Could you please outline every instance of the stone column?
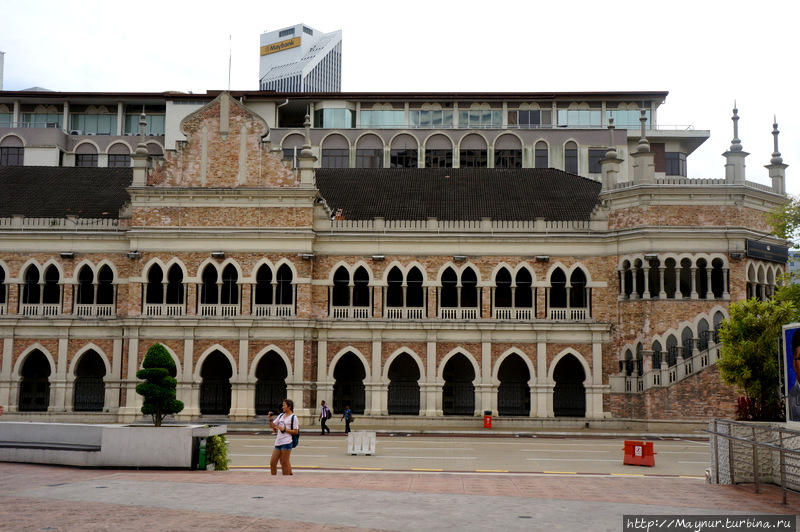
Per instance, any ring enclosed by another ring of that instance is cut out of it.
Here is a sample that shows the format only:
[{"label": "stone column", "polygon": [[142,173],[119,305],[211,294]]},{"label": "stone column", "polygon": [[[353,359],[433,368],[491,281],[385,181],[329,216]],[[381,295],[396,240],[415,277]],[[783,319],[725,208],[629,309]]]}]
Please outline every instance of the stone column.
[{"label": "stone column", "polygon": [[61,336],[58,340],[58,351],[56,365],[56,372],[54,377],[51,381],[50,405],[48,412],[66,412],[66,382],[67,366],[68,344],[68,338]]},{"label": "stone column", "polygon": [[8,411],[10,412],[11,399],[12,379],[12,364],[14,340],[12,336],[3,338],[3,343],[2,360],[0,360],[0,404],[5,405],[9,405]]},{"label": "stone column", "polygon": [[250,283],[243,283],[239,286],[241,286],[241,315],[246,316],[250,316],[254,313],[252,312],[251,297],[252,289],[253,285]]},{"label": "stone column", "polygon": [[690,269],[691,273],[691,289],[690,298],[694,300],[698,299],[698,295],[696,283],[696,277],[697,267],[693,265]]},{"label": "stone column", "polygon": [[[333,382],[328,380],[328,369],[327,334],[322,330],[318,336],[317,349],[317,404],[323,399],[333,409]],[[340,412],[335,413],[340,414]]]},{"label": "stone column", "polygon": [[552,417],[552,389],[547,380],[546,342],[540,341],[537,344],[537,365],[536,369],[537,381],[536,387],[537,397],[537,408],[536,417],[541,418]]},{"label": "stone column", "polygon": [[292,376],[292,383],[287,383],[287,395],[294,401],[295,407],[294,411],[299,415],[311,415],[315,410],[315,406],[306,404],[304,398],[304,392],[306,385],[304,370],[304,338],[296,336],[294,340],[294,356]]},{"label": "stone column", "polygon": [[631,268],[632,278],[632,289],[630,299],[634,300],[639,299],[637,283],[637,268]]},{"label": "stone column", "polygon": [[650,266],[643,266],[644,278],[644,286],[643,299],[649,299],[651,298],[649,282],[649,278]]},{"label": "stone column", "polygon": [[729,276],[730,269],[728,268],[724,268],[723,289],[722,299],[730,299],[730,294],[728,290]]},{"label": "stone column", "polygon": [[255,416],[254,396],[249,402],[247,395],[248,363],[249,342],[248,337],[248,329],[241,329],[239,332],[239,345],[237,365],[238,370],[231,380],[232,388],[231,407],[229,415],[232,420],[243,420],[250,419]]},{"label": "stone column", "polygon": [[427,378],[420,393],[425,393],[426,397],[426,410],[424,415],[429,416],[442,416],[442,385],[438,380],[436,372],[436,338],[435,334],[429,334],[426,346],[426,366]]},{"label": "stone column", "polygon": [[620,281],[620,289],[619,298],[624,300],[625,296],[625,270],[618,270],[619,277]]},{"label": "stone column", "polygon": [[659,299],[666,299],[667,295],[664,289],[664,274],[666,267],[664,266],[659,266],[658,271],[659,269]]},{"label": "stone column", "polygon": [[123,342],[121,336],[113,339],[112,355],[111,360],[111,372],[103,378],[106,383],[104,408],[104,412],[117,413],[119,408],[121,383],[121,372],[122,352]]},{"label": "stone column", "polygon": [[181,414],[190,418],[195,418],[200,415],[199,408],[199,403],[193,394],[194,352],[194,344],[193,331],[187,328],[184,332],[182,374],[179,380],[177,392],[177,398],[184,402],[184,409]]},{"label": "stone column", "polygon": [[381,373],[381,361],[382,343],[380,339],[380,333],[375,332],[373,336],[371,355],[371,376],[368,380],[367,388],[371,390],[369,394],[371,399],[367,415],[387,415],[388,386],[382,382]]},{"label": "stone column", "polygon": [[186,298],[185,307],[187,316],[192,316],[196,315],[197,311],[197,283],[186,283],[186,291],[185,289]]},{"label": "stone column", "polygon": [[714,296],[712,288],[712,270],[711,266],[706,268],[707,278],[707,284],[706,299],[714,299]]},{"label": "stone column", "polygon": [[496,412],[492,405],[493,394],[496,399],[496,387],[493,382],[491,374],[491,342],[489,336],[485,334],[481,344],[481,374],[476,387],[476,391],[480,389],[480,402],[475,402],[480,405],[479,410],[475,415],[482,415],[484,410],[492,411],[494,415]]},{"label": "stone column", "polygon": [[135,386],[136,380],[136,372],[138,368],[138,330],[127,330],[128,341],[127,346],[127,367],[126,378],[124,382],[125,388],[125,407],[120,408],[119,412],[120,420],[122,423],[134,421],[137,415]]}]

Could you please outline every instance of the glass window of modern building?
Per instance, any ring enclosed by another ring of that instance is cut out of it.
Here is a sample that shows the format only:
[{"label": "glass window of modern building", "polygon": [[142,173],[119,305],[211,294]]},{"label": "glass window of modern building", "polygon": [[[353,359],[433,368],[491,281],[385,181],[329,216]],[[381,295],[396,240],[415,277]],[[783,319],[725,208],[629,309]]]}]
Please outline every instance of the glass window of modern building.
[{"label": "glass window of modern building", "polygon": [[588,172],[591,173],[601,173],[602,171],[600,161],[605,157],[606,149],[589,149],[588,156],[589,169]]},{"label": "glass window of modern building", "polygon": [[686,156],[684,153],[676,152],[665,152],[665,174],[669,176],[687,176]]},{"label": "glass window of modern building", "polygon": [[[147,123],[145,127],[145,135],[152,136],[165,136],[165,115],[153,114],[146,114],[145,119]],[[140,114],[131,114],[125,114],[125,118],[123,134],[136,136],[140,134],[139,127]]]},{"label": "glass window of modern building", "polygon": [[402,110],[360,110],[360,126],[363,128],[392,128],[405,127],[405,112]]},{"label": "glass window of modern building", "polygon": [[349,128],[355,128],[355,113],[348,109],[336,108],[338,109],[318,109],[314,111],[314,128],[342,129]]},{"label": "glass window of modern building", "polygon": [[459,127],[464,128],[502,128],[502,111],[498,110],[470,110],[468,111],[459,111]]},{"label": "glass window of modern building", "polygon": [[449,128],[453,127],[454,114],[452,110],[411,110],[409,113],[409,126],[416,128]]},{"label": "glass window of modern building", "polygon": [[115,135],[117,126],[117,115],[113,114],[71,114],[70,131],[80,131],[76,134],[91,135]]},{"label": "glass window of modern building", "polygon": [[564,170],[569,173],[578,174],[578,155],[577,144],[571,141],[566,143],[565,147],[564,156]]}]

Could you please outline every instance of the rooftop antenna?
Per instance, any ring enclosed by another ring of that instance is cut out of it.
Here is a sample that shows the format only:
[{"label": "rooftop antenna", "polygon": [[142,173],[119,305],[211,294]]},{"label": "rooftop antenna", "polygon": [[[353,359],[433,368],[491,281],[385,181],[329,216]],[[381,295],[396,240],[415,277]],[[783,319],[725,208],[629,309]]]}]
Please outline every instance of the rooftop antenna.
[{"label": "rooftop antenna", "polygon": [[231,74],[232,52],[232,34],[229,34],[229,55],[228,76],[228,90],[230,93],[231,81]]}]

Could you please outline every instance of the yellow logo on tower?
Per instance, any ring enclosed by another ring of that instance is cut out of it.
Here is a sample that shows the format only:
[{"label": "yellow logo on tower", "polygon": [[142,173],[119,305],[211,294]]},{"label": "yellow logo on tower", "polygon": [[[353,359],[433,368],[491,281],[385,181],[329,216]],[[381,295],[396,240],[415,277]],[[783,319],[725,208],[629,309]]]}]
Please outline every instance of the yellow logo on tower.
[{"label": "yellow logo on tower", "polygon": [[299,47],[301,43],[301,37],[294,37],[294,38],[259,47],[261,56],[267,55],[278,52],[283,51],[290,48]]}]

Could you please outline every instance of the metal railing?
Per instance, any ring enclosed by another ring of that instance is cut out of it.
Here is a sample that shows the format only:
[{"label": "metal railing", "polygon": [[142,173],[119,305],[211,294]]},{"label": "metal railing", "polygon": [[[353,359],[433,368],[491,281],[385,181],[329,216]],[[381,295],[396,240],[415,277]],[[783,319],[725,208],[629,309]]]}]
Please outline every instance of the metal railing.
[{"label": "metal railing", "polygon": [[710,429],[703,431],[710,434],[711,463],[712,467],[710,481],[719,484],[753,483],[755,493],[759,493],[759,485],[766,483],[780,485],[782,494],[782,503],[787,504],[787,491],[800,492],[800,432],[771,424],[714,419],[710,424]]}]

